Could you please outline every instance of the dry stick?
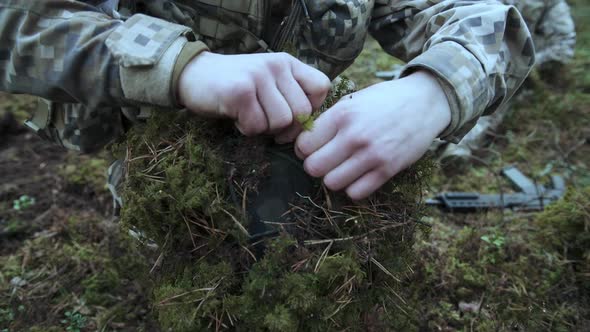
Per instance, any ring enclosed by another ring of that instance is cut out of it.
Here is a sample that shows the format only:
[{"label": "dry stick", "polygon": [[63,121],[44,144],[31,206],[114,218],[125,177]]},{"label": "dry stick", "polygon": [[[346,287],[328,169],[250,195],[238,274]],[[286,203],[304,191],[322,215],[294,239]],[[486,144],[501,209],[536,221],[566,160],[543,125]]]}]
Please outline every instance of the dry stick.
[{"label": "dry stick", "polygon": [[299,271],[302,266],[303,265],[308,262],[309,258],[306,258],[302,260],[293,264],[291,267],[291,271],[294,272],[295,272]]},{"label": "dry stick", "polygon": [[329,210],[328,210],[318,205],[312,200],[310,196],[304,196],[298,193],[296,193],[300,198],[308,200],[313,206],[321,210],[325,210],[331,213],[340,215],[344,215],[345,214],[339,211]]},{"label": "dry stick", "polygon": [[328,319],[332,319],[335,315],[345,307],[352,302],[352,299],[347,299],[349,300],[339,306],[332,314],[328,316]]},{"label": "dry stick", "polygon": [[190,223],[199,227],[203,229],[209,233],[210,234],[221,232],[222,233],[224,233],[218,230],[208,226],[208,224],[203,220],[199,219],[200,222],[195,221],[193,220],[189,220]]},{"label": "dry stick", "polygon": [[[207,244],[205,243],[190,251],[190,253],[192,253],[196,252],[202,248],[207,246]],[[197,237],[204,239],[208,239],[207,238],[200,236]]]},{"label": "dry stick", "polygon": [[242,207],[241,205],[242,210],[242,214],[244,217],[247,216],[247,212],[246,208],[247,204],[247,199],[248,187],[245,187],[243,191],[242,198]]},{"label": "dry stick", "polygon": [[379,262],[373,257],[371,257],[371,261],[385,273],[396,281],[399,282],[401,282],[401,280],[395,276],[388,270]]},{"label": "dry stick", "polygon": [[394,224],[386,226],[376,229],[374,229],[363,234],[356,236],[352,236],[341,238],[332,239],[318,240],[310,240],[304,241],[304,245],[315,245],[322,244],[330,242],[341,242],[345,241],[356,240],[368,237],[368,235],[381,231],[401,227],[408,223],[397,223],[399,224]]},{"label": "dry stick", "polygon": [[385,281],[386,288],[390,290],[404,305],[407,305],[407,303],[392,287],[386,282]]},{"label": "dry stick", "polygon": [[194,239],[192,231],[185,215],[179,210],[178,211],[182,217],[184,222],[187,227],[191,241],[195,250],[197,249],[197,246]]},{"label": "dry stick", "polygon": [[246,247],[242,245],[241,244],[241,248],[245,250],[252,258],[255,261],[253,262],[257,262],[257,260],[254,254]]},{"label": "dry stick", "polygon": [[357,277],[354,275],[346,281],[333,292],[334,295],[338,294],[347,286],[349,286],[348,293],[349,295],[353,288],[352,285],[352,281]]},{"label": "dry stick", "polygon": [[[175,299],[189,295],[194,293],[207,291],[207,292],[211,291],[212,287],[207,287],[209,288],[202,288],[184,292],[165,299],[161,301],[157,304],[157,306],[161,306],[166,305],[171,301]],[[177,304],[175,303],[170,303],[173,304]]]},{"label": "dry stick", "polygon": [[329,193],[325,185],[322,184],[322,188],[326,199],[326,204],[328,208],[328,209],[332,209],[333,207]]},{"label": "dry stick", "polygon": [[223,208],[221,208],[222,211],[227,214],[238,227],[247,237],[251,237],[249,233],[243,225],[229,212]]},{"label": "dry stick", "polygon": [[169,232],[168,232],[165,238],[165,241],[163,245],[162,246],[162,250],[153,266],[152,267],[149,272],[149,274],[151,274],[155,271],[156,267],[160,266],[162,262],[164,255],[165,248],[169,239],[169,237],[171,233]]},{"label": "dry stick", "polygon": [[230,322],[231,327],[232,326],[235,326],[231,316],[230,314],[226,309],[225,314],[227,315]]},{"label": "dry stick", "polygon": [[316,265],[314,269],[314,273],[317,273],[319,269],[319,268],[323,262],[327,257],[328,253],[332,246],[334,242],[332,241],[331,240],[320,256]]},{"label": "dry stick", "polygon": [[210,289],[205,296],[205,299],[197,306],[196,311],[199,311],[202,305],[205,301],[205,300],[209,298],[212,293],[218,288],[221,283],[221,282],[224,278],[223,276],[217,283],[216,285],[211,288]]}]

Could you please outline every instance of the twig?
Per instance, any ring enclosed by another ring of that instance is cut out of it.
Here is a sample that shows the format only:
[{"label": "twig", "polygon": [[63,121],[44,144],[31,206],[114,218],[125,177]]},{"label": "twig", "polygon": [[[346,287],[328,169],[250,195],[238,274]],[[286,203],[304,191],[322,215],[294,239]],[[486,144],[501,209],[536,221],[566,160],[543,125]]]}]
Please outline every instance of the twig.
[{"label": "twig", "polygon": [[250,237],[250,235],[249,233],[243,225],[229,212],[223,208],[220,209],[229,216],[240,230],[248,237]]}]

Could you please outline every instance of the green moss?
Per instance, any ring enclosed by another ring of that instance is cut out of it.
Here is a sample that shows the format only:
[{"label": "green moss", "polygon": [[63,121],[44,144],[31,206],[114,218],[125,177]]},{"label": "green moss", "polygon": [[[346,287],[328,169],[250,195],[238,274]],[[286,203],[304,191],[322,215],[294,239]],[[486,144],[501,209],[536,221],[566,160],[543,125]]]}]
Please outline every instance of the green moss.
[{"label": "green moss", "polygon": [[30,118],[36,106],[36,101],[35,97],[24,95],[13,95],[2,92],[0,92],[0,118],[5,114],[3,113],[11,112],[19,123],[22,123],[29,118]]},{"label": "green moss", "polygon": [[84,290],[83,296],[88,304],[97,305],[109,304],[112,300],[111,290],[116,288],[119,284],[121,277],[114,268],[114,270],[98,271],[94,274],[92,274],[80,282]]},{"label": "green moss", "polygon": [[[63,330],[69,326],[79,326],[61,323],[66,310],[83,313],[89,329],[96,330],[111,328],[122,320],[129,322],[129,315],[140,321],[146,319],[135,310],[141,309],[141,294],[147,292],[146,285],[147,268],[128,236],[114,231],[118,228],[103,221],[97,220],[85,214],[71,217],[58,228],[25,242],[18,250],[8,256],[0,256],[0,308],[11,308],[15,318],[7,327],[11,330],[52,330]],[[100,317],[108,314],[108,320],[100,321]],[[118,305],[123,305],[115,312],[110,310]]]},{"label": "green moss", "polygon": [[[539,228],[538,241],[542,243],[547,247],[563,255],[563,259],[567,259],[574,264],[573,269],[578,276],[577,281],[586,291],[590,291],[590,186],[580,189],[570,189],[564,199],[557,203],[548,207],[546,211],[537,218],[537,225]],[[561,274],[553,276],[557,279]]]},{"label": "green moss", "polygon": [[[418,243],[417,254],[422,260],[413,266],[416,273],[407,283],[401,294],[408,300],[408,307],[419,308],[409,323],[414,328],[494,331],[511,329],[524,330],[574,330],[587,324],[583,317],[588,316],[587,265],[588,250],[590,249],[587,213],[589,195],[587,189],[571,191],[563,201],[552,206],[533,220],[519,219],[507,223],[491,222],[487,225],[458,228],[435,221],[429,238]],[[461,303],[478,308],[476,312],[465,311],[460,308]],[[493,239],[500,238],[504,241],[494,243]],[[419,317],[427,317],[425,321]]]},{"label": "green moss", "polygon": [[[266,138],[247,139],[240,136],[230,123],[201,119],[182,114],[158,114],[144,125],[133,128],[127,139],[125,152],[129,154],[128,175],[123,192],[122,222],[126,227],[139,229],[145,237],[158,243],[161,262],[154,277],[154,309],[163,328],[178,331],[200,330],[220,326],[228,330],[235,326],[254,331],[304,330],[315,331],[338,330],[345,325],[354,330],[362,330],[372,325],[394,328],[400,321],[382,313],[401,306],[403,300],[394,294],[401,288],[400,281],[408,272],[411,249],[421,208],[416,203],[432,166],[431,162],[425,161],[404,172],[366,203],[354,204],[341,193],[327,193],[317,183],[313,197],[301,197],[290,202],[297,207],[283,216],[294,231],[281,231],[278,237],[270,237],[255,243],[248,238],[248,203],[256,194],[260,182],[267,176],[270,143]],[[336,88],[336,93],[347,94],[348,82],[344,79]],[[322,111],[338,100],[338,96],[332,96]]]},{"label": "green moss", "polygon": [[378,71],[388,71],[395,65],[403,64],[403,61],[391,56],[382,50],[377,41],[372,38],[368,38],[361,54],[355,60],[354,64],[346,70],[344,74],[349,77],[352,81],[356,82],[358,89],[383,81],[380,79],[376,78],[375,73]]},{"label": "green moss", "polygon": [[88,186],[97,193],[106,193],[106,171],[108,164],[104,158],[81,155],[70,155],[67,163],[60,169],[60,175],[71,185],[79,187]]}]

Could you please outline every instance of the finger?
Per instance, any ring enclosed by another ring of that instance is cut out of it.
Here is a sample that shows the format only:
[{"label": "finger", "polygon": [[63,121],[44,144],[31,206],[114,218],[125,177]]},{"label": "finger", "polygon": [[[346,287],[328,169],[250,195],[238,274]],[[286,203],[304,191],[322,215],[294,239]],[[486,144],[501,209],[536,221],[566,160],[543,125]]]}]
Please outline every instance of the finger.
[{"label": "finger", "polygon": [[339,130],[335,120],[334,122],[335,112],[333,108],[332,108],[319,116],[314,122],[313,130],[301,133],[297,139],[296,146],[299,154],[298,156],[303,159],[309,156],[334,138]]},{"label": "finger", "polygon": [[351,199],[357,201],[366,198],[377,190],[391,178],[391,177],[384,168],[379,168],[371,171],[367,173],[362,176],[346,189],[346,193]]},{"label": "finger", "polygon": [[238,118],[236,121],[236,126],[241,133],[246,136],[251,136],[266,132],[268,129],[268,123],[262,107],[256,98],[252,98],[250,104],[245,106],[243,109],[238,112]]},{"label": "finger", "polygon": [[302,89],[298,83],[291,75],[281,78],[277,82],[277,86],[279,90],[282,94],[284,98],[287,102],[292,112],[295,117],[300,116],[309,116],[312,112],[312,106],[308,97]]},{"label": "finger", "polygon": [[331,87],[330,79],[320,71],[296,59],[290,63],[292,63],[291,70],[294,77],[310,100],[311,104],[314,109],[318,109],[323,103]]},{"label": "finger", "polygon": [[366,173],[372,170],[379,162],[373,158],[372,160],[367,153],[361,153],[357,152],[353,156],[331,171],[325,176],[324,181],[325,184],[330,190],[337,191],[341,190],[349,186]]},{"label": "finger", "polygon": [[271,81],[265,80],[257,90],[258,98],[268,122],[268,132],[275,132],[287,127],[293,122],[293,115],[289,106],[289,105],[275,83]]},{"label": "finger", "polygon": [[297,137],[303,130],[303,129],[299,123],[293,123],[290,127],[280,133],[276,136],[275,137],[275,142],[279,144],[283,144],[293,142]]},{"label": "finger", "polygon": [[350,145],[346,144],[342,137],[337,135],[336,137],[307,158],[304,163],[304,170],[310,175],[314,177],[322,177],[341,164],[349,158],[355,151],[350,149]]}]

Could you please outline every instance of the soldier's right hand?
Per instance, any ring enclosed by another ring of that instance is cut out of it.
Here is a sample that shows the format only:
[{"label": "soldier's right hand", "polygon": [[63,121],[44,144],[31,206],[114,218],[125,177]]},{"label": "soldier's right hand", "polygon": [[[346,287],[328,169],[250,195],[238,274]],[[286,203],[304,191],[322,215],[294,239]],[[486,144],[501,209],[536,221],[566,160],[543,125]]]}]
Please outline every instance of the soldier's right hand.
[{"label": "soldier's right hand", "polygon": [[222,55],[208,52],[204,52],[193,59],[185,68],[180,77],[178,84],[178,97],[180,103],[193,112],[205,115],[229,117],[234,120],[238,129],[246,136],[266,133],[279,135],[282,141],[293,141],[301,130],[295,118],[299,115],[309,114],[315,109],[321,106],[330,88],[330,81],[323,73],[305,64],[285,53],[273,53],[238,55]]}]

